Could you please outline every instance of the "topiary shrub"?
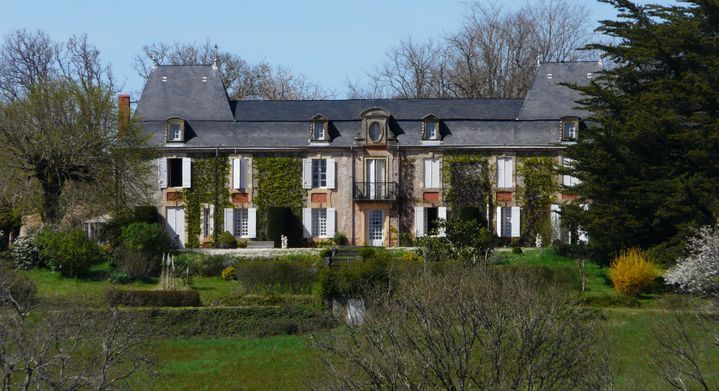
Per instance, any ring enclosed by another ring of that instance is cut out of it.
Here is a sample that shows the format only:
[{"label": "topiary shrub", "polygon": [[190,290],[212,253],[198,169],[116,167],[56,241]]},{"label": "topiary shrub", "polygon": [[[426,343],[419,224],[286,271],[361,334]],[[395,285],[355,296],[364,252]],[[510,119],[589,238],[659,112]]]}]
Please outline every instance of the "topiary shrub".
[{"label": "topiary shrub", "polygon": [[522,248],[518,246],[512,248],[512,253],[515,254],[522,254],[523,252]]},{"label": "topiary shrub", "polygon": [[290,294],[311,294],[315,275],[315,267],[313,262],[303,261],[266,260],[260,259],[256,260],[241,260],[233,265],[236,271],[236,277],[239,282],[243,294],[267,294],[271,293]]},{"label": "topiary shrub", "polygon": [[114,284],[125,284],[129,283],[133,280],[132,279],[128,274],[120,272],[112,272],[109,276],[108,281]]},{"label": "topiary shrub", "polygon": [[270,207],[267,212],[267,239],[275,242],[275,247],[281,247],[281,235],[287,235],[288,247],[298,247],[304,243],[302,231],[302,224],[289,207]]},{"label": "topiary shrub", "polygon": [[611,262],[609,272],[609,276],[612,281],[615,290],[628,295],[637,295],[651,287],[656,277],[653,261],[647,259],[645,253],[637,249],[631,249],[622,253]]},{"label": "topiary shrub", "polygon": [[402,260],[406,262],[422,262],[423,258],[419,255],[418,254],[413,252],[407,251],[402,254]]},{"label": "topiary shrub", "polygon": [[219,237],[218,248],[225,249],[232,249],[237,248],[238,243],[236,238],[229,232],[226,231],[221,233]]},{"label": "topiary shrub", "polygon": [[364,260],[374,257],[375,253],[375,249],[372,247],[364,247],[359,250],[359,256]]},{"label": "topiary shrub", "polygon": [[320,251],[319,255],[321,259],[324,259],[332,256],[332,250],[329,248],[325,248]]},{"label": "topiary shrub", "polygon": [[121,235],[121,244],[113,253],[115,260],[117,271],[125,273],[134,279],[141,279],[145,280],[159,272],[162,254],[170,250],[170,239],[164,227],[156,223],[149,223],[141,222],[139,223],[132,223],[123,229]]},{"label": "topiary shrub", "polygon": [[108,304],[112,306],[123,305],[127,306],[148,307],[196,307],[201,305],[199,293],[195,290],[128,290],[112,289],[107,292],[105,297]]},{"label": "topiary shrub", "polygon": [[42,261],[46,263],[51,270],[60,272],[63,276],[78,277],[86,274],[92,266],[101,263],[105,260],[105,256],[94,241],[89,240],[84,231],[79,229],[73,229],[66,231],[56,231],[47,229],[41,232],[37,237],[37,243]]},{"label": "topiary shrub", "polygon": [[24,236],[18,238],[13,244],[10,249],[10,256],[12,260],[13,268],[18,269],[28,270],[45,266],[40,257],[40,252],[36,242],[38,231],[30,231]]},{"label": "topiary shrub", "polygon": [[222,270],[221,275],[222,278],[227,281],[234,280],[236,279],[236,271],[234,267],[233,266],[229,266]]},{"label": "topiary shrub", "polygon": [[237,248],[247,248],[248,242],[248,240],[246,239],[239,239],[241,240],[237,240]]},{"label": "topiary shrub", "polygon": [[332,240],[336,245],[340,246],[344,246],[348,244],[348,240],[346,235],[344,233],[340,232],[336,232],[332,239]]}]

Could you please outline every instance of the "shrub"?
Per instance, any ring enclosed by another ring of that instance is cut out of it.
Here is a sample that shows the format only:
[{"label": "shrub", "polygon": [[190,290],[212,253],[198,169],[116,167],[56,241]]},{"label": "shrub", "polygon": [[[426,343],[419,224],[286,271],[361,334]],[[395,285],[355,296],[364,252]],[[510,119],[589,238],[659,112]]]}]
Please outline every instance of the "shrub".
[{"label": "shrub", "polygon": [[219,276],[222,272],[225,267],[225,258],[220,255],[207,255],[203,254],[200,256],[195,258],[196,260],[196,266],[197,274],[201,276],[208,277],[212,277]]},{"label": "shrub", "polygon": [[0,308],[7,305],[15,305],[27,309],[31,307],[36,301],[36,286],[30,279],[12,270],[6,269],[0,264]]},{"label": "shrub", "polygon": [[37,243],[38,231],[31,231],[26,235],[18,238],[11,247],[10,254],[15,269],[19,269],[28,270],[45,266],[42,261]]},{"label": "shrub", "polygon": [[111,221],[104,225],[100,233],[100,239],[108,242],[114,247],[121,245],[121,236],[122,230],[131,224],[143,222],[148,224],[157,223],[160,221],[156,206],[139,206],[119,212]]},{"label": "shrub", "polygon": [[706,226],[699,229],[687,241],[686,247],[688,255],[677,260],[677,264],[668,270],[665,276],[666,283],[674,286],[681,291],[702,294],[707,294],[719,291],[719,230]]},{"label": "shrub", "polygon": [[309,262],[278,261],[276,260],[242,260],[233,265],[236,271],[236,277],[239,282],[244,293],[266,294],[271,292],[278,293],[305,294],[311,293],[315,274],[313,263]]},{"label": "shrub", "polygon": [[375,253],[375,248],[371,247],[364,247],[359,250],[359,256],[364,260],[374,257]]},{"label": "shrub", "polygon": [[236,279],[236,270],[233,266],[229,266],[222,270],[221,275],[222,278],[227,281]]},{"label": "shrub", "polygon": [[120,305],[146,307],[195,307],[201,305],[199,293],[195,290],[127,290],[111,289],[106,294],[106,300],[109,305],[114,306]]},{"label": "shrub", "polygon": [[128,274],[120,272],[113,272],[109,275],[108,279],[111,283],[116,284],[126,284],[132,281],[131,277]]},{"label": "shrub", "polygon": [[288,240],[288,247],[298,247],[304,243],[302,223],[292,211],[290,207],[270,207],[267,212],[267,228],[268,240],[274,241],[276,247],[281,247],[281,235],[286,235]]},{"label": "shrub", "polygon": [[[343,298],[345,299],[362,297],[380,287],[384,290],[396,276],[391,272],[394,268],[390,267],[392,261],[382,255],[369,258],[363,262],[354,262],[343,265],[337,268],[327,267],[323,267],[318,276],[314,289],[316,295],[322,300],[326,300],[336,298]],[[397,284],[391,284],[392,287]]]},{"label": "shrub", "polygon": [[328,248],[323,248],[319,253],[320,258],[323,259],[327,258],[332,256],[332,250]]},{"label": "shrub", "polygon": [[105,257],[96,243],[88,239],[84,231],[79,229],[73,229],[66,231],[56,231],[47,229],[41,232],[37,237],[37,244],[39,248],[39,253],[42,260],[51,270],[58,271],[64,276],[70,276],[74,277],[85,275],[91,267],[104,261]]},{"label": "shrub", "polygon": [[402,254],[402,257],[403,261],[408,262],[422,262],[423,258],[419,255],[418,254],[413,252],[407,251]]},{"label": "shrub", "polygon": [[227,249],[232,249],[237,248],[237,239],[229,232],[225,231],[220,234],[219,239],[218,248]]},{"label": "shrub", "polygon": [[638,249],[631,249],[622,253],[611,262],[609,272],[609,276],[613,283],[615,289],[623,294],[632,295],[638,295],[644,291],[652,285],[656,276],[654,270],[654,263],[646,259],[645,254]]},{"label": "shrub", "polygon": [[248,242],[248,240],[246,239],[240,239],[242,240],[237,240],[237,248],[247,248]]},{"label": "shrub", "polygon": [[332,240],[336,245],[340,246],[344,246],[348,244],[348,240],[346,235],[344,233],[340,232],[336,232],[333,237]]},{"label": "shrub", "polygon": [[522,248],[517,246],[512,248],[512,253],[515,254],[522,254],[523,252]]},{"label": "shrub", "polygon": [[141,279],[145,280],[158,273],[160,268],[160,262],[163,253],[169,250],[170,246],[170,239],[165,229],[160,224],[152,223],[141,222],[130,224],[122,230],[121,237],[121,244],[113,253],[118,271],[126,274],[134,279]]}]

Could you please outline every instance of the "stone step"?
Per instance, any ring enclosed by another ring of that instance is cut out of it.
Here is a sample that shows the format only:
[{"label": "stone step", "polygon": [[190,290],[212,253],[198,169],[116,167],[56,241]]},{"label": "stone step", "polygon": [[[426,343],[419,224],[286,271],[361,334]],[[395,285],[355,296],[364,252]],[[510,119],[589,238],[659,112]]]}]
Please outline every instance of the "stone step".
[{"label": "stone step", "polygon": [[274,248],[274,242],[272,241],[248,241],[247,244],[247,248],[259,249],[266,248]]}]

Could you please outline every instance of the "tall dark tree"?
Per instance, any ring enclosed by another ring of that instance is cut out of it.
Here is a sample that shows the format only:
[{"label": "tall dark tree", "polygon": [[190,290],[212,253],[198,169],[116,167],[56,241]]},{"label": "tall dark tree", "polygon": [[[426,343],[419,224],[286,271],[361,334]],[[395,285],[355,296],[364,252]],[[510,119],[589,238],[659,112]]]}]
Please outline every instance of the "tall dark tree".
[{"label": "tall dark tree", "polygon": [[591,249],[598,258],[607,260],[620,249],[633,246],[655,250],[656,255],[665,260],[675,258],[690,227],[713,224],[718,216],[719,207],[719,3],[715,0],[691,0],[680,6],[638,5],[628,0],[602,0],[618,9],[619,19],[602,21],[598,31],[613,38],[614,43],[589,45],[588,49],[600,50],[615,65],[587,86],[576,88],[586,95],[580,103],[593,114],[588,122],[595,124],[581,131],[578,144],[568,149],[567,155],[575,160],[574,175],[583,181],[576,190],[590,206],[580,217],[580,223],[589,234]]}]

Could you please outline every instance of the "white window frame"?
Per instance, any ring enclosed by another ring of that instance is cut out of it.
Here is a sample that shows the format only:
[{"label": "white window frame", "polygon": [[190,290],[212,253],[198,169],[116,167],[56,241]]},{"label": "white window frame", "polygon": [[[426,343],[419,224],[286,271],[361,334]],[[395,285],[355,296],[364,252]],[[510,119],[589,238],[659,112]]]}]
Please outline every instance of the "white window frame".
[{"label": "white window frame", "polygon": [[182,141],[182,127],[180,124],[176,123],[171,123],[169,126],[169,135],[170,133],[169,141]]},{"label": "white window frame", "polygon": [[[312,188],[328,188],[328,166],[329,164],[328,159],[312,159],[311,177],[312,183]],[[324,163],[324,172],[322,172],[322,166]],[[324,180],[324,184],[322,183]]]},{"label": "white window frame", "polygon": [[327,208],[312,208],[311,223],[311,237],[326,238],[328,237],[328,213]]},{"label": "white window frame", "polygon": [[232,234],[237,237],[244,238],[249,238],[249,212],[247,208],[233,208],[233,229]]},{"label": "white window frame", "polygon": [[326,140],[326,124],[323,122],[318,121],[313,123],[313,140],[318,141],[322,141]]},{"label": "white window frame", "polygon": [[[435,140],[439,139],[439,125],[437,121],[426,121],[425,124],[425,139],[430,140]],[[432,132],[430,132],[430,127],[431,125]]]},{"label": "white window frame", "polygon": [[[563,141],[576,141],[577,139],[579,127],[578,122],[579,121],[573,120],[566,120],[562,122],[561,137]],[[566,130],[566,129],[568,125],[572,125],[573,129],[570,136],[567,135]]]},{"label": "white window frame", "polygon": [[[562,184],[567,187],[573,187],[581,183],[579,179],[571,175],[563,174],[562,177]],[[564,168],[573,168],[573,161],[571,158],[563,157],[562,160],[562,164]]]}]

